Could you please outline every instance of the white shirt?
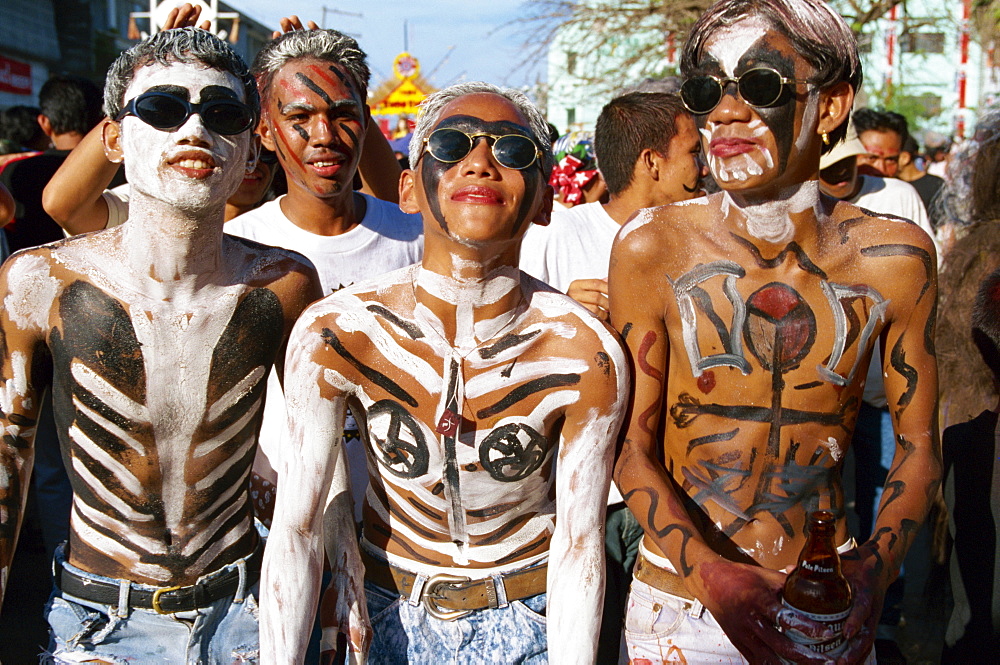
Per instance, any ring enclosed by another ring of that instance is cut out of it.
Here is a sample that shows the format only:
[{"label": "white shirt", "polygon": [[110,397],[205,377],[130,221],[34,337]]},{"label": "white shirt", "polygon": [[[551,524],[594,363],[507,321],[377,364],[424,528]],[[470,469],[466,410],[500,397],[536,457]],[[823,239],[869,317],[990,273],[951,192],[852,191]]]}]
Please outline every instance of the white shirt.
[{"label": "white shirt", "polygon": [[544,227],[536,225],[530,227],[522,243],[520,265],[522,270],[565,293],[571,282],[580,279],[607,279],[611,247],[620,225],[607,214],[600,202],[592,202],[552,212],[550,225]]}]

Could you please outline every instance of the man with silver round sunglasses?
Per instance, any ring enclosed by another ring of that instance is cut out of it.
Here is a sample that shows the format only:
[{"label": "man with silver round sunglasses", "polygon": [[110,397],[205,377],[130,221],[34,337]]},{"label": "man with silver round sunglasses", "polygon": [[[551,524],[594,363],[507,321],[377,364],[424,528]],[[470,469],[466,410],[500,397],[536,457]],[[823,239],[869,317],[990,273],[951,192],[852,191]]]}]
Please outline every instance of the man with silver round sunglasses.
[{"label": "man with silver round sunglasses", "polygon": [[[617,485],[645,531],[627,610],[625,633],[632,662],[683,659],[686,663],[874,663],[871,651],[882,601],[927,510],[940,478],[933,334],[936,302],[935,250],[926,233],[905,220],[883,217],[822,195],[818,179],[820,155],[841,140],[861,73],[855,38],[841,17],[820,0],[720,0],[697,21],[682,54],[682,98],[695,117],[710,170],[722,191],[709,197],[641,213],[621,230],[612,251],[609,291],[612,324],[623,334],[636,371],[631,411],[615,473]],[[872,538],[858,546],[848,534],[840,469],[857,417],[868,361],[880,362],[896,434],[896,452]],[[842,632],[782,606],[781,589],[805,542],[808,516],[818,509],[835,513],[843,570],[853,589],[853,607],[842,621]],[[884,358],[871,359],[879,338],[887,352]],[[829,651],[810,650],[809,644],[831,646]]]},{"label": "man with silver round sunglasses", "polygon": [[[421,263],[339,291],[309,308],[296,325],[289,347],[286,382],[292,443],[285,455],[263,574],[262,655],[267,663],[300,663],[318,594],[324,541],[334,577],[324,603],[336,609],[338,629],[349,636],[352,656],[372,663],[511,662],[594,663],[604,580],[603,523],[615,439],[624,410],[629,375],[621,347],[608,328],[577,303],[518,270],[520,243],[530,223],[547,224],[552,199],[547,180],[553,163],[544,118],[522,93],[482,83],[467,83],[436,92],[425,100],[410,146],[411,170],[404,171],[400,186],[400,206],[424,219],[425,254]],[[340,433],[348,405],[362,425],[370,478],[359,550],[350,513]]]},{"label": "man with silver round sunglasses", "polygon": [[126,225],[17,253],[0,270],[3,397],[4,440],[0,444],[0,587],[3,593],[21,519],[40,395],[51,389],[57,430],[74,491],[69,541],[55,554],[56,587],[48,611],[55,662],[258,662],[257,596],[263,545],[254,524],[248,477],[255,456],[267,373],[282,353],[296,316],[321,293],[316,272],[301,255],[223,234],[223,207],[256,157],[252,130],[259,108],[256,86],[245,64],[225,43],[203,30],[185,28],[160,32],[121,55],[108,73],[104,108],[114,121],[104,124],[103,141],[109,161],[124,161],[131,186],[130,221]]}]

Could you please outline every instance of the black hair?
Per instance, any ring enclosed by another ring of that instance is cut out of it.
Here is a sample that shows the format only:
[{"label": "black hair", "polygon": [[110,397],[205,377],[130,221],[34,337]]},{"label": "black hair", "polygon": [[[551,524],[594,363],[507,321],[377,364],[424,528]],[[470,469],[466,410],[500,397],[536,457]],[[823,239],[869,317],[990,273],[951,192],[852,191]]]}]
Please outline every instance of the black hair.
[{"label": "black hair", "polygon": [[101,91],[96,84],[89,80],[78,76],[64,75],[56,75],[47,80],[39,92],[39,103],[41,114],[48,117],[53,133],[57,135],[74,132],[84,135],[100,122],[102,115]]},{"label": "black hair", "polygon": [[[791,42],[794,49],[815,70],[809,80],[822,90],[846,81],[855,92],[860,89],[863,77],[856,38],[842,17],[821,0],[718,0],[696,22],[683,49],[681,59],[681,72],[685,78],[691,76],[700,60],[706,43],[717,30],[749,17],[760,17]],[[831,146],[835,145],[847,134],[847,121],[829,134]]]},{"label": "black hair", "polygon": [[869,108],[861,108],[854,111],[852,117],[856,130],[859,135],[867,131],[885,132],[890,131],[896,133],[900,138],[902,146],[909,137],[907,118],[898,113],[890,111],[880,111]]},{"label": "black hair", "polygon": [[41,112],[40,108],[24,105],[17,105],[0,112],[0,139],[7,140],[15,150],[35,149],[45,144],[48,140],[38,122],[38,116]]},{"label": "black hair", "polygon": [[632,92],[613,99],[604,106],[596,122],[594,145],[598,166],[610,194],[617,195],[626,189],[631,183],[636,162],[644,149],[651,149],[662,155],[666,155],[671,141],[676,134],[676,117],[686,112],[679,95],[671,93],[643,92]]}]

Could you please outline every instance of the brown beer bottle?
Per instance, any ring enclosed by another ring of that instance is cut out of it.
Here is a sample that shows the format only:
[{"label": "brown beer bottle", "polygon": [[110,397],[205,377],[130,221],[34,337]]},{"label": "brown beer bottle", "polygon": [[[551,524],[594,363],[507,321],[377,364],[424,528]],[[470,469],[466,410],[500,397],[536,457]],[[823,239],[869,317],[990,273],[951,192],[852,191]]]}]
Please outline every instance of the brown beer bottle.
[{"label": "brown beer bottle", "polygon": [[852,593],[849,583],[842,573],[840,558],[834,543],[836,527],[834,514],[829,511],[815,511],[809,516],[808,539],[799,556],[797,567],[787,578],[783,592],[783,602],[785,606],[810,619],[827,624],[836,634],[831,640],[812,639],[795,630],[787,630],[786,635],[795,642],[806,645],[813,651],[831,655],[838,655],[844,644],[842,629],[852,604]]}]

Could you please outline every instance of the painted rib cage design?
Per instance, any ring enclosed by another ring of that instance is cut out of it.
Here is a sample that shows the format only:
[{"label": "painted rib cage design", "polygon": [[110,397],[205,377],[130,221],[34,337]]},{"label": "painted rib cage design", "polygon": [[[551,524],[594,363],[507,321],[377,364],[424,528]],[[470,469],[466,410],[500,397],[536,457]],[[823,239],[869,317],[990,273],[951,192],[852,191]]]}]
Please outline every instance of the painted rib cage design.
[{"label": "painted rib cage design", "polygon": [[[791,509],[816,509],[804,502],[828,501],[836,509],[840,498],[833,490],[835,468],[849,435],[858,405],[857,397],[843,399],[828,412],[791,407],[809,391],[826,385],[837,389],[854,384],[862,372],[862,360],[872,344],[890,303],[874,287],[833,283],[796,243],[790,243],[774,257],[765,259],[751,243],[734,235],[735,240],[750,251],[752,263],[763,270],[781,268],[786,260],[795,260],[804,279],[796,284],[811,296],[807,296],[782,281],[764,283],[747,295],[738,287],[749,271],[734,261],[722,260],[700,265],[674,280],[684,348],[699,391],[681,392],[669,410],[669,419],[687,440],[688,465],[681,469],[685,490],[701,505],[713,503],[731,516],[719,526],[730,537],[763,512],[772,515],[789,538],[796,535],[789,517]],[[727,403],[735,398],[714,398],[711,394],[719,383],[712,368],[724,366],[737,369],[744,375],[765,371],[772,385],[767,404]],[[741,445],[726,445],[751,432],[759,432],[759,425],[766,426],[766,445],[747,450]],[[766,273],[756,270],[754,276],[766,282]],[[702,445],[722,443],[723,447],[700,449]]]},{"label": "painted rib cage design", "polygon": [[[373,293],[338,294],[338,302],[323,314],[333,316],[339,332],[326,328],[322,333],[326,346],[357,371],[362,380],[350,380],[328,368],[325,380],[358,396],[365,414],[362,432],[368,453],[371,482],[365,501],[378,519],[367,526],[395,542],[408,558],[432,564],[444,563],[429,559],[422,552],[443,552],[458,562],[474,561],[502,564],[546,551],[554,526],[554,458],[561,410],[580,397],[576,387],[588,366],[583,360],[549,358],[553,337],[572,337],[579,326],[576,321],[542,319],[522,320],[462,358],[413,309],[412,296],[404,308],[382,304],[404,289],[378,292],[379,303],[369,299]],[[535,293],[533,305],[552,297],[546,293]]]},{"label": "painted rib cage design", "polygon": [[68,452],[75,492],[72,519],[74,557],[97,564],[100,571],[113,568],[161,582],[198,576],[228,562],[223,555],[232,547],[247,548],[253,519],[245,488],[253,460],[267,370],[279,345],[283,319],[277,298],[270,290],[231,286],[209,303],[186,312],[160,303],[133,304],[130,309],[86,281],[69,285],[59,299],[65,337],[57,327],[51,335],[55,373],[54,402],[58,430]]}]

